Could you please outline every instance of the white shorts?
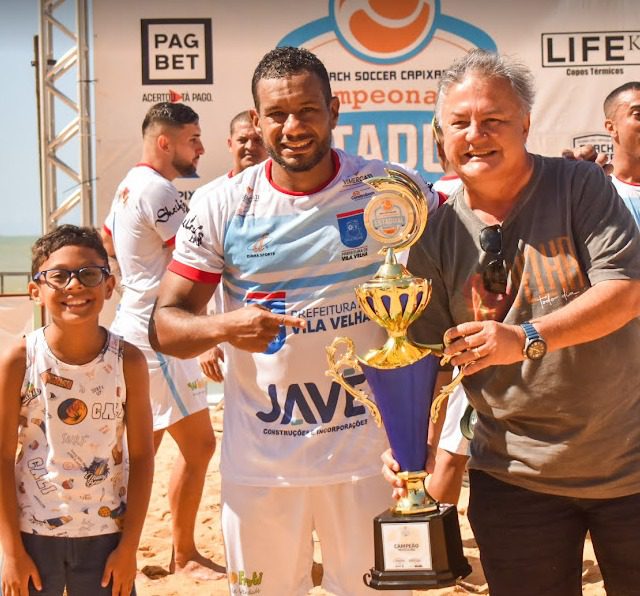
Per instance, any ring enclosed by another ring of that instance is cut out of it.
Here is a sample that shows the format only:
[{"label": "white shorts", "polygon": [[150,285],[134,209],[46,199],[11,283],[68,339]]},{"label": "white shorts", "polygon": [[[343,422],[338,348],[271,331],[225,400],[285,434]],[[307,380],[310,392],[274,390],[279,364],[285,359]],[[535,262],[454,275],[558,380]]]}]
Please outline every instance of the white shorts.
[{"label": "white shorts", "polygon": [[[222,479],[222,527],[225,544],[227,569],[230,595],[251,593],[251,586],[257,586],[260,596],[292,596],[305,595],[312,588],[311,573],[313,557],[312,531],[315,530],[319,538],[323,565],[323,588],[337,596],[371,596],[372,590],[363,583],[363,576],[374,564],[373,531],[373,518],[393,504],[390,487],[380,475],[352,482],[306,487],[260,487],[236,484]],[[411,591],[391,591],[390,594],[411,596]]]},{"label": "white shorts", "polygon": [[154,431],[165,429],[184,418],[208,407],[206,383],[197,359],[180,359],[156,352],[149,348],[141,348],[148,362],[150,382],[150,395],[152,410]]},{"label": "white shorts", "polygon": [[463,436],[460,425],[461,420],[469,403],[462,385],[458,385],[449,397],[446,411],[446,415],[438,445],[438,448],[445,450],[451,453],[468,456],[470,444],[469,440]]},{"label": "white shorts", "polygon": [[146,329],[136,318],[119,311],[111,327],[111,331],[122,336],[142,351],[148,363],[150,386],[150,397],[153,419],[153,431],[165,429],[186,417],[208,407],[207,401],[206,380],[201,371],[197,358],[183,360],[157,352],[151,348]]}]

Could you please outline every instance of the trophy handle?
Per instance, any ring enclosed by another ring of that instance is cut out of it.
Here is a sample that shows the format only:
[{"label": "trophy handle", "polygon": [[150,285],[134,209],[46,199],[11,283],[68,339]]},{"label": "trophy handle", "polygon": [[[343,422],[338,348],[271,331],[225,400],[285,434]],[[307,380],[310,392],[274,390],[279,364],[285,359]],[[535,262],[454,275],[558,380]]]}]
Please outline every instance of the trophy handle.
[{"label": "trophy handle", "polygon": [[[461,370],[452,381],[451,383],[443,386],[438,394],[433,400],[430,413],[431,420],[434,424],[437,422],[442,404],[445,398],[447,398],[452,394],[455,389],[461,382],[465,375]],[[440,364],[446,364],[450,358],[443,357]]]},{"label": "trophy handle", "polygon": [[[362,374],[363,372],[356,356],[353,341],[347,337],[336,337],[326,349],[329,368],[325,373],[346,390],[349,394],[368,408],[377,426],[380,427],[382,423],[379,410],[375,404],[368,396],[366,392],[350,385],[343,377],[343,371],[348,368]],[[340,347],[344,347],[344,353],[340,355],[338,351]]]},{"label": "trophy handle", "polygon": [[370,572],[366,572],[363,576],[363,580],[365,584],[367,587],[371,587],[372,573]]},{"label": "trophy handle", "polygon": [[[435,424],[438,420],[443,401],[451,395],[457,386],[461,383],[464,377],[464,373],[461,369],[451,383],[443,386],[438,394],[433,400],[430,412],[430,419]],[[448,356],[444,354],[444,344],[417,344],[418,346],[431,349],[432,353],[436,356],[441,357],[440,366],[448,364],[453,356]]]}]

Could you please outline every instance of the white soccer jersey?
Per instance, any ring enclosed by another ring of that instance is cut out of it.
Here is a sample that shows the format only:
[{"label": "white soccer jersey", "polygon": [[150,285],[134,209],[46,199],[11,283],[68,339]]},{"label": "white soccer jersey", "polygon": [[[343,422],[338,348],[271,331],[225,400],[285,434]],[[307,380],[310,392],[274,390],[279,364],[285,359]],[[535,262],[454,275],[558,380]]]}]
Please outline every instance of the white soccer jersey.
[{"label": "white soccer jersey", "polygon": [[640,184],[627,183],[620,180],[611,174],[610,178],[618,193],[632,214],[637,225],[640,227]]},{"label": "white soccer jersey", "polygon": [[27,363],[22,389],[16,470],[17,497],[20,515],[20,528],[22,532],[54,536],[81,537],[120,532],[126,508],[127,458],[124,448],[126,390],[123,369],[123,343],[120,337],[109,333],[104,349],[92,362],[82,365],[71,365],[58,360],[48,348],[43,327],[26,335]]},{"label": "white soccer jersey", "polygon": [[[225,430],[223,436],[221,469],[226,478],[237,483],[261,485],[309,485],[340,482],[380,473],[379,456],[386,446],[384,432],[376,427],[368,411],[325,375],[327,364],[325,349],[337,335],[353,337],[359,354],[383,345],[387,333],[363,314],[356,301],[354,287],[372,278],[382,261],[381,245],[367,234],[362,213],[374,191],[363,181],[370,177],[386,175],[385,162],[365,159],[334,150],[335,176],[326,186],[311,194],[290,192],[277,187],[270,179],[271,160],[252,166],[211,192],[216,195],[200,202],[186,217],[176,237],[176,248],[169,269],[194,281],[215,283],[222,274],[225,312],[257,302],[276,312],[303,316],[307,322],[306,330],[282,329],[265,353],[250,353],[228,346],[225,385]],[[411,173],[426,195],[431,213],[437,207],[438,198],[415,172]],[[364,378],[352,377],[353,384],[363,384]]]},{"label": "white soccer jersey", "polygon": [[182,199],[174,185],[148,165],[139,164],[130,170],[118,187],[108,216],[105,222],[105,227],[112,237],[116,255],[121,272],[123,293],[118,312],[112,329],[137,345],[142,341],[148,344],[147,333],[148,324],[161,279],[171,258],[175,234],[188,209],[186,202]]},{"label": "white soccer jersey", "polygon": [[[227,174],[224,174],[214,179],[196,190],[191,198],[189,208],[193,210],[200,201],[210,198],[215,201],[215,193],[212,191],[233,177],[230,170]],[[207,313],[219,313],[223,312],[222,286],[220,286],[216,291],[214,295],[211,299],[207,307]]]},{"label": "white soccer jersey", "polygon": [[150,393],[155,431],[169,427],[181,419],[207,407],[205,383],[197,359],[182,360],[158,353],[150,345],[148,334],[149,321],[161,279],[171,258],[176,233],[188,209],[174,185],[148,165],[140,164],[130,170],[118,188],[104,228],[111,234],[122,277],[123,294],[111,330],[140,348],[145,356],[149,369]]},{"label": "white soccer jersey", "polygon": [[211,191],[218,187],[232,177],[231,170],[229,172],[215,178],[206,184],[198,188],[193,194],[189,203],[189,209],[193,209],[204,197],[210,196]]}]

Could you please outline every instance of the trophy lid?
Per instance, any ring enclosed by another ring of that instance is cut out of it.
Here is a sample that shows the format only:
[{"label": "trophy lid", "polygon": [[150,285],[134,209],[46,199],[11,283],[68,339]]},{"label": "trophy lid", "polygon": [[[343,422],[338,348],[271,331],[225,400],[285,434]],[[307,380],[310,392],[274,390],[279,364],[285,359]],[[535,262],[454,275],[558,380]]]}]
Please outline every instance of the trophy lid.
[{"label": "trophy lid", "polygon": [[364,217],[366,228],[373,238],[385,246],[380,252],[384,252],[388,249],[403,250],[413,245],[424,231],[427,221],[428,211],[426,199],[423,193],[413,180],[403,172],[392,169],[386,169],[388,176],[374,177],[364,181],[377,191],[365,208]]}]

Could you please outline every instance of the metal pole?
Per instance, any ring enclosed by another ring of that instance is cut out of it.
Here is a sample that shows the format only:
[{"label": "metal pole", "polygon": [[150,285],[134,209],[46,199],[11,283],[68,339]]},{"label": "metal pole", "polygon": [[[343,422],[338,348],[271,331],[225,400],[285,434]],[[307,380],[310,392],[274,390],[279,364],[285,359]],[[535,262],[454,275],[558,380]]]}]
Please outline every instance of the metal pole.
[{"label": "metal pole", "polygon": [[[63,0],[39,0],[40,12],[40,31],[36,64],[38,69],[39,141],[41,184],[42,225],[44,234],[57,226],[60,219],[74,211],[80,210],[79,221],[84,225],[93,225],[92,125],[90,105],[91,99],[89,73],[89,62],[87,0]],[[75,68],[75,97],[70,97],[57,83]],[[78,153],[71,164],[65,161],[63,149],[71,140],[77,141]],[[54,59],[54,44],[59,45],[59,38],[65,36],[74,44],[65,51],[57,50],[58,58]],[[58,189],[59,183],[67,176],[73,183],[72,189]],[[67,110],[59,112],[60,120],[65,116],[69,122],[57,122],[56,106],[62,104]],[[75,32],[70,25],[64,23],[64,16],[68,18],[70,14],[75,16]],[[74,14],[63,10],[73,2]],[[73,116],[68,119],[69,108]],[[64,175],[59,178],[58,171]]]},{"label": "metal pole", "polygon": [[87,0],[77,0],[76,5],[77,32],[78,42],[78,92],[80,151],[81,198],[82,220],[84,226],[94,225],[92,158],[90,101],[91,101],[88,36]]}]

